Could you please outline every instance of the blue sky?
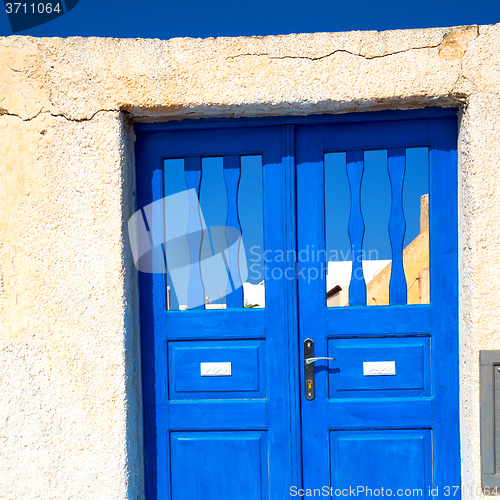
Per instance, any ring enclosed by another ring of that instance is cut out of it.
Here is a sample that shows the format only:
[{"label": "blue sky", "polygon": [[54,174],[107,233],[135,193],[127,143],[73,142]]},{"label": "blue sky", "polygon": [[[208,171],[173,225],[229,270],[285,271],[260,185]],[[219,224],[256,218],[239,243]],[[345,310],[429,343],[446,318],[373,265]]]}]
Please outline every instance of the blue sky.
[{"label": "blue sky", "polygon": [[[45,24],[23,31],[18,34],[44,37],[51,36],[95,36],[135,38],[140,37],[165,39],[182,36],[197,37],[238,36],[281,34],[304,32],[399,29],[478,24],[493,24],[500,21],[500,2],[489,0],[422,0],[418,2],[404,2],[400,0],[352,0],[348,1],[328,0],[258,0],[247,1],[237,0],[190,0],[176,1],[154,0],[149,1],[131,0],[79,0],[78,4],[69,12]],[[12,31],[5,11],[0,17],[0,35],[11,35]]]}]

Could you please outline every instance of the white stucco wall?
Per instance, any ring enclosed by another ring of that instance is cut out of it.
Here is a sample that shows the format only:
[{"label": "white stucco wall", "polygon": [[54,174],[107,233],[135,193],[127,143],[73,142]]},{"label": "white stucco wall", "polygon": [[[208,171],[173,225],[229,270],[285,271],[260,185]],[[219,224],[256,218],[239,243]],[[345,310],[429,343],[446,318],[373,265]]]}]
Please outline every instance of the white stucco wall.
[{"label": "white stucco wall", "polygon": [[498,294],[500,286],[500,182],[500,25],[406,31],[333,33],[243,38],[151,40],[82,39],[41,39],[17,36],[0,38],[0,379],[0,499],[134,499],[142,497],[142,462],[137,278],[128,248],[126,222],[134,209],[133,121],[191,117],[284,115],[418,107],[423,105],[458,106],[463,110],[460,129],[460,323],[461,421],[463,482],[467,492],[480,485],[478,350],[500,348]]}]

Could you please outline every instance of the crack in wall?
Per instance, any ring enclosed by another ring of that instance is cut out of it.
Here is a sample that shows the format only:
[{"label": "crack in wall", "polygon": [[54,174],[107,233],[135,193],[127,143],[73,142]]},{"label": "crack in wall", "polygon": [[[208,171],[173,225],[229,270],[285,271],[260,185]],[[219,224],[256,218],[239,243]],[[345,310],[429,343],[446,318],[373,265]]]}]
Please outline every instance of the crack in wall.
[{"label": "crack in wall", "polygon": [[[456,80],[449,91],[446,95],[456,98],[463,102],[465,94],[459,92],[460,88],[460,82],[465,80],[471,83],[471,84],[477,92],[477,85],[471,80],[463,74],[463,63],[471,42],[477,39],[481,35],[479,26],[470,26],[452,29],[443,34],[441,42],[438,44],[418,46],[381,54],[373,55],[368,55],[364,54],[362,48],[359,52],[350,51],[346,49],[336,49],[326,54],[320,55],[315,57],[302,55],[275,55],[266,52],[258,53],[248,53],[232,55],[225,58],[226,61],[239,58],[248,57],[266,57],[272,60],[299,59],[306,60],[313,62],[322,60],[333,56],[338,53],[343,53],[368,60],[383,58],[397,55],[412,51],[419,51],[446,48],[447,39],[451,36],[453,42],[453,35],[469,32],[474,38],[462,44],[463,55],[461,56],[460,67]],[[0,108],[0,115],[15,116],[26,122],[36,118],[43,113],[47,113],[54,117],[61,117],[69,121],[78,122],[91,121],[99,112],[120,112],[124,110],[119,106],[113,109],[101,109],[93,113],[90,117],[78,118],[70,118],[64,113],[54,114],[42,107],[37,113],[31,116],[25,107],[24,119],[21,115],[15,113],[11,113],[6,109]],[[9,65],[8,66],[11,70],[18,73],[24,73],[28,70],[21,70],[13,68]],[[487,35],[488,30],[482,35]],[[26,101],[25,97],[21,94]]]},{"label": "crack in wall", "polygon": [[273,56],[269,53],[251,54],[253,53],[239,54],[232,56],[228,56],[225,60],[235,59],[241,57],[250,57],[255,56],[259,57],[263,56],[267,56],[271,59],[301,59],[313,61],[321,60],[332,56],[338,53],[345,53],[356,57],[360,57],[368,60],[387,57],[415,50],[424,50],[438,48],[442,42],[440,44],[431,46],[413,47],[406,49],[385,54],[370,56],[359,53],[352,52],[345,49],[337,49],[327,54],[318,57],[302,56],[294,56],[290,55],[282,56]]},{"label": "crack in wall", "polygon": [[9,65],[7,65],[8,68],[14,72],[19,73],[24,73],[28,70],[20,70],[13,68]]},{"label": "crack in wall", "polygon": [[9,116],[16,117],[25,122],[28,122],[35,119],[42,114],[48,114],[53,117],[61,117],[68,121],[73,122],[82,122],[91,121],[97,114],[105,112],[109,112],[120,113],[118,112],[128,113],[127,111],[118,109],[105,109],[99,110],[93,113],[90,117],[86,118],[70,118],[63,114],[54,114],[42,109],[37,113],[33,116],[28,118],[23,118],[17,114],[11,113],[4,109],[0,109],[0,116]]},{"label": "crack in wall", "polygon": [[[232,56],[228,56],[226,60],[234,59],[242,57],[261,57],[266,56],[273,60],[288,59],[301,59],[313,61],[321,60],[332,56],[338,53],[345,53],[356,57],[360,57],[369,60],[387,57],[415,50],[427,50],[439,48],[443,43],[446,37],[453,32],[453,30],[444,34],[440,44],[415,47],[412,47],[405,49],[384,54],[371,56],[360,53],[353,52],[345,49],[338,49],[323,55],[315,57],[307,56],[296,56],[292,55],[278,56],[274,56],[269,53],[251,53],[237,54]],[[476,40],[480,35],[479,30],[479,26],[474,26],[476,30]]]},{"label": "crack in wall", "polygon": [[[469,47],[470,43],[476,40],[481,36],[480,31],[480,27],[476,25],[476,34],[475,38],[468,43],[463,55],[461,58],[460,67],[459,73],[455,82],[450,92],[450,96],[454,96],[463,102],[465,107],[468,107],[469,95],[456,93],[456,89],[461,78],[471,83],[477,92],[479,87],[469,78],[464,74],[463,68],[463,64],[467,54]],[[486,35],[489,30],[487,30]]]}]

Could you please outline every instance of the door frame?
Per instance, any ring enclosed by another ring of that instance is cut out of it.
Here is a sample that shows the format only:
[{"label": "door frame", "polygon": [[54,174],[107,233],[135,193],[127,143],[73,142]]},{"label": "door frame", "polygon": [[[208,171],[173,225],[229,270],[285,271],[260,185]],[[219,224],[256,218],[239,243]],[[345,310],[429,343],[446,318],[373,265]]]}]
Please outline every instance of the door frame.
[{"label": "door frame", "polygon": [[[187,119],[156,123],[134,123],[134,133],[142,133],[181,130],[185,131],[205,129],[221,130],[236,127],[282,126],[282,156],[285,168],[285,189],[286,239],[288,248],[297,250],[296,199],[297,194],[296,177],[294,125],[312,125],[326,123],[335,123],[391,121],[433,118],[458,117],[458,108],[447,108],[429,107],[416,110],[393,110],[333,115],[328,114],[301,116],[282,116],[250,118],[221,118]],[[298,331],[298,287],[297,280],[287,280],[286,293],[287,310],[286,315],[286,336],[287,354],[289,361],[287,404],[291,419],[289,427],[290,431],[290,468],[285,472],[290,486],[302,487],[301,400],[302,392],[300,358],[301,348]],[[154,383],[151,387],[152,369],[154,372],[154,357],[151,352],[152,346],[146,341],[145,336],[141,334],[141,363],[143,404],[146,474],[146,492],[151,489],[147,486],[153,479],[150,465],[148,471],[147,426],[153,424],[146,414],[145,409],[154,397]],[[459,372],[458,368],[452,377],[458,390]],[[141,182],[136,179],[138,190]],[[141,312],[144,305],[141,299]],[[461,444],[457,442],[458,449]]]}]

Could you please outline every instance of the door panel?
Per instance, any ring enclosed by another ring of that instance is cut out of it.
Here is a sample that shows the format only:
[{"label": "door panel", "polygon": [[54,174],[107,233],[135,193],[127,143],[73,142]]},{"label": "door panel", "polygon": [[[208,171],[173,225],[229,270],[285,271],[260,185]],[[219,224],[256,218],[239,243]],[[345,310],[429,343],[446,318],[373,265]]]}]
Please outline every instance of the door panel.
[{"label": "door panel", "polygon": [[267,434],[262,431],[234,432],[171,432],[172,468],[172,499],[179,500],[209,498],[225,500],[241,499],[252,500],[261,500],[267,498]]},{"label": "door panel", "polygon": [[[334,358],[337,362],[337,369],[328,370],[329,398],[366,398],[430,396],[430,337],[391,337],[387,336],[383,338],[376,337],[364,338],[329,338],[328,343],[328,356]],[[393,369],[388,369],[384,375],[384,364],[380,369],[380,363],[387,363],[387,359],[393,361]]]},{"label": "door panel", "polygon": [[[337,490],[355,491],[358,498],[372,498],[376,496],[427,497],[428,493],[426,489],[431,480],[432,470],[431,455],[431,431],[426,429],[416,430],[374,430],[352,431],[330,431],[332,487]],[[392,464],[398,464],[397,468]]]},{"label": "door panel", "polygon": [[[197,341],[173,341],[168,343],[168,359],[170,400],[227,399],[266,399],[266,363],[265,340],[261,340]],[[225,364],[222,373],[213,372],[209,375],[201,373],[202,363],[219,363],[222,358]]]}]

